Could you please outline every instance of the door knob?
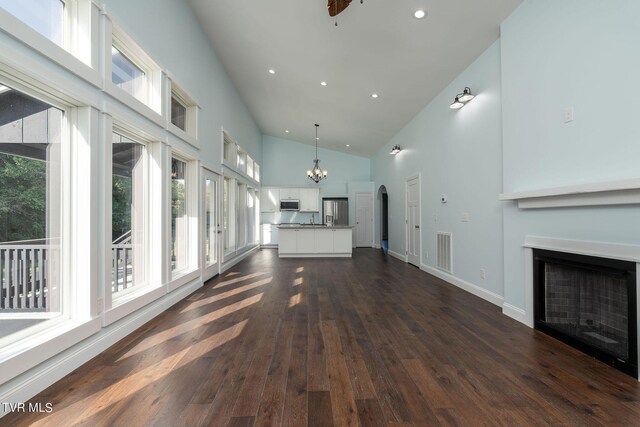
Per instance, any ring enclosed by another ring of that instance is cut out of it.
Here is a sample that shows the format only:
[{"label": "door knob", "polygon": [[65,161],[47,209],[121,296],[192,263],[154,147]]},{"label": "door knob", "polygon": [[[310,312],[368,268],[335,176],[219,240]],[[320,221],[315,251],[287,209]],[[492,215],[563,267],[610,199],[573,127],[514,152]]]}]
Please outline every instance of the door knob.
[{"label": "door knob", "polygon": [[415,228],[418,229],[421,227],[419,225],[415,225]]}]

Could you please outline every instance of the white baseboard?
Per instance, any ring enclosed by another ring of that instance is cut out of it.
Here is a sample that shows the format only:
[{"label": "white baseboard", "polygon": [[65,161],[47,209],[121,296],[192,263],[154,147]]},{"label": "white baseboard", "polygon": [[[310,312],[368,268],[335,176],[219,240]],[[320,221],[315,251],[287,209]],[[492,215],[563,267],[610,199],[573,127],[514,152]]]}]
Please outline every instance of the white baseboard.
[{"label": "white baseboard", "polygon": [[[201,280],[197,279],[160,299],[112,324],[83,341],[8,382],[0,386],[0,402],[9,402],[14,403],[25,402],[104,351],[108,348],[192,293],[203,285]],[[0,417],[7,415],[3,404],[0,408]]]},{"label": "white baseboard", "polygon": [[529,327],[533,327],[528,318],[526,314],[525,310],[520,308],[504,302],[502,305],[503,314]]},{"label": "white baseboard", "polygon": [[388,252],[388,254],[402,261],[407,262],[407,258],[406,255],[402,255],[389,249]]},{"label": "white baseboard", "polygon": [[246,258],[261,248],[258,244],[256,246],[242,253],[227,261],[222,264],[221,268],[220,273],[222,273],[226,271]]},{"label": "white baseboard", "polygon": [[474,284],[461,279],[437,269],[421,263],[421,270],[426,272],[468,292],[481,298],[497,306],[503,306],[504,298],[499,295]]},{"label": "white baseboard", "polygon": [[379,244],[374,244],[373,248],[374,247],[376,249],[381,249],[381,245]]}]

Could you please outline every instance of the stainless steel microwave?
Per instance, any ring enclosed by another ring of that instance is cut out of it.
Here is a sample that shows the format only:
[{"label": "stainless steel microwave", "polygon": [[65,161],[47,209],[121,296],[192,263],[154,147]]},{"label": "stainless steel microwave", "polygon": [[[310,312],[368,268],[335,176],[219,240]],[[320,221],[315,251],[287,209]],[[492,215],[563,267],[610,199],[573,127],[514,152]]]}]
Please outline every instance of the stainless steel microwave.
[{"label": "stainless steel microwave", "polygon": [[280,210],[283,211],[299,211],[299,200],[295,200],[289,199],[287,200],[280,200]]}]

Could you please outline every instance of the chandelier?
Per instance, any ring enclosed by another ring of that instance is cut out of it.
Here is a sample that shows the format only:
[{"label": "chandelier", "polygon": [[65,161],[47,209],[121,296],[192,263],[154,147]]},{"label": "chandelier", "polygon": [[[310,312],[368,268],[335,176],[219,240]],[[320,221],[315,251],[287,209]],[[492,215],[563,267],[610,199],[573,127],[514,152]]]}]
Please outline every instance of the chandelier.
[{"label": "chandelier", "polygon": [[315,147],[316,145],[316,155],[313,161],[314,163],[312,169],[307,170],[307,177],[316,183],[318,183],[322,180],[327,178],[328,172],[321,169],[319,165],[320,160],[318,158],[318,130],[319,124],[315,124],[316,134]]}]

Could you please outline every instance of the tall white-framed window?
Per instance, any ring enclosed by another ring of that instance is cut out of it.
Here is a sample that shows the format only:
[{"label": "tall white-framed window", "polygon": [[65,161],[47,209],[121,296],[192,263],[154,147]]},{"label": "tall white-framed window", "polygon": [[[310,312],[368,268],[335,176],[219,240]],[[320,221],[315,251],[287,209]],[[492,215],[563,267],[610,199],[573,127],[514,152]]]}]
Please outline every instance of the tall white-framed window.
[{"label": "tall white-framed window", "polygon": [[246,202],[246,227],[247,231],[246,244],[253,244],[255,241],[256,228],[255,227],[256,206],[255,201],[255,191],[252,187],[247,187]]},{"label": "tall white-framed window", "polygon": [[[97,143],[97,124],[99,116],[98,111],[88,106],[70,105],[71,101],[54,98],[50,87],[21,74],[6,74],[0,74],[0,150],[3,159],[0,176],[0,220],[3,230],[1,254],[0,294],[5,305],[0,312],[0,383],[4,383],[44,360],[44,354],[55,354],[88,337],[101,322],[91,317],[96,313],[91,298],[98,287],[93,279],[98,266],[91,240],[92,233],[97,229],[98,207],[85,195],[95,182],[97,159],[92,154]],[[63,333],[66,338],[51,345]]]},{"label": "tall white-framed window", "polygon": [[62,180],[64,111],[50,104],[0,82],[0,190],[0,323],[1,339],[63,314],[62,257],[64,241],[62,231]]},{"label": "tall white-framed window", "polygon": [[237,205],[236,180],[232,179],[231,177],[225,176],[223,182],[223,231],[224,245],[223,243],[224,255],[226,256],[236,251],[236,235],[237,223],[236,219]]},{"label": "tall white-framed window", "polygon": [[[201,198],[199,180],[198,163],[194,160],[176,152],[172,152],[171,159],[170,184],[171,203],[170,208],[170,266],[172,286],[180,286],[185,283],[194,271],[200,267],[199,256],[200,252],[199,241],[200,202]],[[182,277],[182,281],[174,282],[174,280]]]},{"label": "tall white-framed window", "polygon": [[171,264],[172,275],[175,276],[187,270],[189,266],[189,228],[188,195],[188,187],[190,183],[188,179],[187,162],[184,158],[173,156],[171,160]]},{"label": "tall white-framed window", "polygon": [[236,225],[237,223],[237,248],[239,249],[245,247],[247,242],[247,226],[246,222],[247,214],[247,185],[239,181],[238,182],[235,190],[237,195]]},{"label": "tall white-framed window", "polygon": [[260,189],[255,189],[254,196],[254,212],[255,212],[253,220],[254,222],[254,232],[255,230],[254,239],[254,243],[260,243],[260,211],[261,213],[260,206]]},{"label": "tall white-framed window", "polygon": [[149,225],[148,190],[149,186],[148,171],[148,157],[146,144],[130,134],[123,128],[115,127],[112,133],[112,189],[111,242],[110,246],[111,258],[111,291],[113,300],[125,296],[132,290],[137,290],[148,283],[148,242]]},{"label": "tall white-framed window", "polygon": [[204,243],[204,265],[205,269],[209,269],[215,272],[215,267],[218,262],[219,235],[220,237],[222,232],[220,228],[220,220],[218,212],[219,184],[219,176],[207,170],[203,170],[204,186]]}]

